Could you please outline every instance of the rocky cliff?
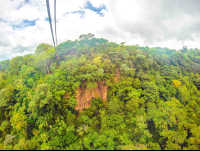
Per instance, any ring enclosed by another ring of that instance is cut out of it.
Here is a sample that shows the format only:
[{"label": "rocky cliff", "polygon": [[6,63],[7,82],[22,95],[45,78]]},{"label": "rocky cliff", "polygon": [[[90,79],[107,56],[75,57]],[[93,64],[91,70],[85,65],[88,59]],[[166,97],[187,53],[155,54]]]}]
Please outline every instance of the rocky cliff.
[{"label": "rocky cliff", "polygon": [[[97,87],[91,90],[92,89],[88,89],[85,87],[79,87],[75,92],[76,95],[75,96],[76,102],[77,100],[77,106],[76,104],[75,109],[81,111],[85,108],[87,108],[91,106],[91,102],[92,98],[97,98],[101,97],[104,102],[107,101],[107,97],[108,85],[105,85],[105,81],[100,81],[102,82],[97,82]],[[118,82],[120,78],[120,73],[119,68],[117,68],[117,72],[115,76],[111,81],[112,82]],[[68,91],[64,96],[64,98],[68,99],[70,97]]]},{"label": "rocky cliff", "polygon": [[107,90],[108,86],[105,85],[105,81],[101,81],[103,82],[97,82],[98,86],[95,88],[91,90],[86,88],[82,88],[80,87],[76,90],[76,94],[75,98],[77,102],[77,104],[75,108],[76,110],[80,110],[81,111],[85,108],[87,108],[91,106],[91,102],[92,98],[98,98],[98,97],[102,98],[103,101],[106,101],[107,99]]}]

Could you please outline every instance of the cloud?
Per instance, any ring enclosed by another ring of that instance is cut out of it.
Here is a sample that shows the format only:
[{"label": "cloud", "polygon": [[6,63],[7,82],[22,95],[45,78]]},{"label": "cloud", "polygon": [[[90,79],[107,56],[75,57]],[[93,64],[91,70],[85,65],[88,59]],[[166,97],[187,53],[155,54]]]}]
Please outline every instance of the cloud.
[{"label": "cloud", "polygon": [[13,25],[17,25],[21,23],[25,20],[32,21],[30,20],[35,20],[39,18],[44,18],[42,17],[46,16],[46,12],[44,8],[45,6],[45,5],[44,1],[40,0],[35,0],[26,2],[28,1],[24,0],[12,0],[14,1],[6,0],[1,0],[0,3],[0,8],[1,19],[4,21],[8,22]]},{"label": "cloud", "polygon": [[166,47],[171,46],[171,48],[181,49],[180,45],[174,44],[172,47],[171,43],[172,39],[176,39],[178,41],[183,44],[188,44],[189,41],[194,41],[193,36],[194,33],[199,35],[199,25],[200,21],[199,18],[200,10],[198,5],[200,1],[192,0],[191,1],[185,0],[168,0],[170,1],[163,0],[156,0],[152,1],[144,0],[130,0],[132,1],[127,0],[121,1],[120,0],[113,2],[114,1],[109,1],[108,11],[110,12],[118,29],[121,31],[121,35],[125,35],[122,33],[128,33],[132,36],[129,37],[134,37],[134,35],[139,35],[143,40],[143,45],[155,46],[159,46],[159,43],[163,45],[164,42]]},{"label": "cloud", "polygon": [[[57,28],[58,44],[70,39],[71,40],[77,39],[81,34],[92,33],[97,37],[104,38],[117,43],[126,42],[126,44],[133,45],[138,44],[142,46],[159,47],[166,47],[174,49],[180,49],[184,46],[188,46],[188,48],[200,48],[200,0],[133,0],[90,0],[57,0]],[[0,0],[0,61],[2,60],[29,53],[33,53],[37,46],[41,43],[53,44],[50,31],[47,15],[46,4],[44,0]],[[54,16],[54,1],[50,0],[50,6],[52,21]]]},{"label": "cloud", "polygon": [[105,15],[100,11],[105,10],[106,10],[106,6],[104,5],[102,5],[98,7],[94,7],[92,3],[90,1],[86,1],[84,8],[87,9],[89,9],[95,12],[101,16],[103,17]]}]

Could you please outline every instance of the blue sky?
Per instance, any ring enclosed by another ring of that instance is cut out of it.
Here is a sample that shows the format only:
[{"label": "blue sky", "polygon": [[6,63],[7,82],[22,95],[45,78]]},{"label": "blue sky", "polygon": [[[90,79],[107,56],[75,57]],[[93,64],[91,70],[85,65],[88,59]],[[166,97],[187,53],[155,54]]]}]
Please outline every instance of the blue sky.
[{"label": "blue sky", "polygon": [[88,0],[87,2],[86,0],[82,8],[81,6],[80,9],[77,11],[67,12],[67,14],[74,13],[72,14],[77,13],[79,13],[81,18],[84,18],[85,14],[85,10],[87,9],[92,11],[96,13],[97,14],[98,14],[102,17],[105,15],[100,11],[105,10],[107,11],[107,9],[105,5],[102,5],[98,7],[94,7],[92,3]]},{"label": "blue sky", "polygon": [[30,20],[32,21],[26,20],[22,20],[24,21],[19,24],[17,25],[12,25],[13,28],[24,28],[30,26],[35,26],[36,25],[36,21],[38,20],[34,19],[36,20]]},{"label": "blue sky", "polygon": [[[184,46],[188,46],[188,48],[200,48],[200,0],[133,0],[57,0],[57,26],[58,44],[68,40],[73,40],[78,39],[79,35],[89,33],[93,33],[96,37],[108,39],[110,41],[119,43],[124,42],[129,45],[134,45],[138,44],[142,46],[157,47],[166,47],[179,50]],[[47,43],[53,45],[48,20],[45,0],[0,0],[0,61],[22,55],[33,53],[38,45],[41,43]],[[53,22],[53,13],[54,1],[50,0],[50,8]]]},{"label": "blue sky", "polygon": [[98,8],[93,6],[91,2],[90,1],[86,1],[85,4],[84,8],[87,9],[91,10],[95,12],[101,16],[102,16],[103,18],[104,14],[100,12],[103,10],[107,10],[106,7],[106,5],[102,5],[99,7]]}]

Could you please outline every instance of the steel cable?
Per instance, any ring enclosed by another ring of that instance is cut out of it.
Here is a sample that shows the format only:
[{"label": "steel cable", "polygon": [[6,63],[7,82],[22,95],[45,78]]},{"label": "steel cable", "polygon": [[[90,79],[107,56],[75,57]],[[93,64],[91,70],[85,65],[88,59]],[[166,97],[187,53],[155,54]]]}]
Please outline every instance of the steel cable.
[{"label": "steel cable", "polygon": [[55,47],[55,43],[53,31],[52,26],[51,20],[51,16],[49,6],[49,0],[46,0],[46,3],[48,15],[50,26],[51,31],[52,35],[53,42],[54,44],[54,49]]}]

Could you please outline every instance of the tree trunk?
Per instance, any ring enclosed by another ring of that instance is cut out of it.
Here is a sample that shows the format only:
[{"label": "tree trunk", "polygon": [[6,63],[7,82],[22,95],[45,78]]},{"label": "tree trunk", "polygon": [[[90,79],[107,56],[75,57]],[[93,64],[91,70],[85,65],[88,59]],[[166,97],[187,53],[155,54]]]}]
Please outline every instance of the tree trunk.
[{"label": "tree trunk", "polygon": [[45,76],[46,75],[46,71],[44,67]]},{"label": "tree trunk", "polygon": [[46,60],[45,62],[45,66],[48,72],[49,75],[49,70],[47,65],[46,64]]}]

